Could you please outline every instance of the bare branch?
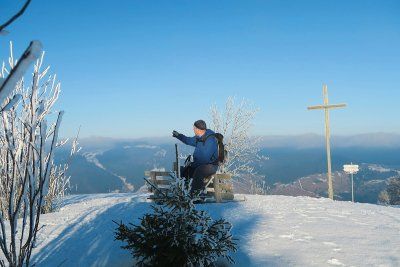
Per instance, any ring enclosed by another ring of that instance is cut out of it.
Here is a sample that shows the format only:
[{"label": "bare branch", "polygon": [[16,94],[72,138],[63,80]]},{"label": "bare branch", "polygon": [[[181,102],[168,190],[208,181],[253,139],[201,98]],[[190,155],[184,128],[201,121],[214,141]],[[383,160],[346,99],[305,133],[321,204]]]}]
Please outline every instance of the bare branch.
[{"label": "bare branch", "polygon": [[29,4],[30,4],[31,0],[27,0],[21,9],[20,9],[18,13],[17,13],[6,22],[4,24],[0,25],[0,32],[1,32],[8,26],[12,23],[19,17],[24,13]]}]

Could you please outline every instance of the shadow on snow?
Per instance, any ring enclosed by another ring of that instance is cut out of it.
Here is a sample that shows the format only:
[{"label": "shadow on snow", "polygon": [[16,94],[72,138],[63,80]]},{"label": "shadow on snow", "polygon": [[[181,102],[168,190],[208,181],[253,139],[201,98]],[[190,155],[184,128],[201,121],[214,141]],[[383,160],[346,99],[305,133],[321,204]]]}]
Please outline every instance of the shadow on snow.
[{"label": "shadow on snow", "polygon": [[[145,213],[150,211],[150,207],[151,203],[143,202],[143,198],[136,196],[132,198],[131,202],[118,203],[97,214],[99,208],[94,208],[87,211],[61,232],[58,236],[39,251],[33,255],[31,262],[38,266],[134,266],[134,261],[129,251],[121,249],[122,242],[114,240],[114,232],[117,226],[112,220],[119,222],[138,224],[140,219]],[[247,209],[239,202],[219,204],[202,204],[197,206],[198,209],[206,210],[210,214],[213,219],[225,218],[233,224],[232,234],[234,238],[237,238],[238,251],[232,254],[237,266],[257,266],[260,259],[255,262],[252,259],[252,254],[251,234],[257,231],[257,225],[261,219],[265,221],[268,218],[264,215],[247,213],[242,216],[233,216]],[[91,199],[96,196],[85,195],[83,196],[72,196],[65,201],[64,205],[72,204]],[[280,257],[271,257],[262,259],[263,266],[275,266],[283,261]],[[124,194],[104,194],[104,197],[120,197]],[[220,266],[229,266],[225,260],[219,260]],[[264,250],[268,250],[267,243]]]}]

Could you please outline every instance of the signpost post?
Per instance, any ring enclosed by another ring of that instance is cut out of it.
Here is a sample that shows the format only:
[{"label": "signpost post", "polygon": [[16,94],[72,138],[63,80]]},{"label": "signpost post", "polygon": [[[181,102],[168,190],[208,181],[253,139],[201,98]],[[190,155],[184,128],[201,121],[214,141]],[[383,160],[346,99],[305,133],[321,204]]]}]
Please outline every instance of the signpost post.
[{"label": "signpost post", "polygon": [[346,174],[351,174],[352,193],[352,202],[354,202],[354,184],[353,175],[357,173],[359,170],[359,165],[353,165],[352,163],[348,165],[344,165],[343,168],[344,172],[348,173]]}]

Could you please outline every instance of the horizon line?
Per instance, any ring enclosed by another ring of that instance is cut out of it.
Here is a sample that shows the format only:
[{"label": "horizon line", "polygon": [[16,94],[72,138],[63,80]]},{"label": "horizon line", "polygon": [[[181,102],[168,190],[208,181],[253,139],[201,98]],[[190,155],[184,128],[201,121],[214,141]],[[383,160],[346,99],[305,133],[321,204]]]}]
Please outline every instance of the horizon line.
[{"label": "horizon line", "polygon": [[[171,140],[174,140],[172,136],[167,135],[159,136],[109,136],[91,135],[78,138],[78,140],[87,139],[110,139],[119,140],[123,139],[130,140],[153,139],[164,139],[171,138]],[[287,137],[310,136],[317,136],[324,137],[326,134],[308,132],[310,133],[287,134],[262,134],[264,135],[256,134],[250,136],[254,137]],[[332,137],[350,137],[368,135],[385,135],[400,136],[400,132],[368,132],[366,133],[343,134],[333,134]],[[76,137],[63,137],[60,139],[65,139],[67,138],[72,139]]]}]

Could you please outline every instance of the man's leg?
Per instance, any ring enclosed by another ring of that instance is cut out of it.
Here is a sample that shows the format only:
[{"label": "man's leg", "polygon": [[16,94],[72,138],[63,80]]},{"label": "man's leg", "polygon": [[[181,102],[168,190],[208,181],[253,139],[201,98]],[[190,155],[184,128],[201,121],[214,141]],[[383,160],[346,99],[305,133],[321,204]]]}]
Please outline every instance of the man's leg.
[{"label": "man's leg", "polygon": [[216,173],[218,168],[218,166],[212,164],[208,164],[206,165],[201,165],[198,167],[196,169],[193,174],[193,176],[192,187],[191,192],[199,191],[204,189],[204,178]]},{"label": "man's leg", "polygon": [[181,178],[188,178],[188,166],[180,166],[180,174]]},{"label": "man's leg", "polygon": [[186,166],[180,166],[180,170],[181,178],[184,178],[189,179],[193,177],[193,174],[195,170],[195,168],[194,168],[190,165]]}]

